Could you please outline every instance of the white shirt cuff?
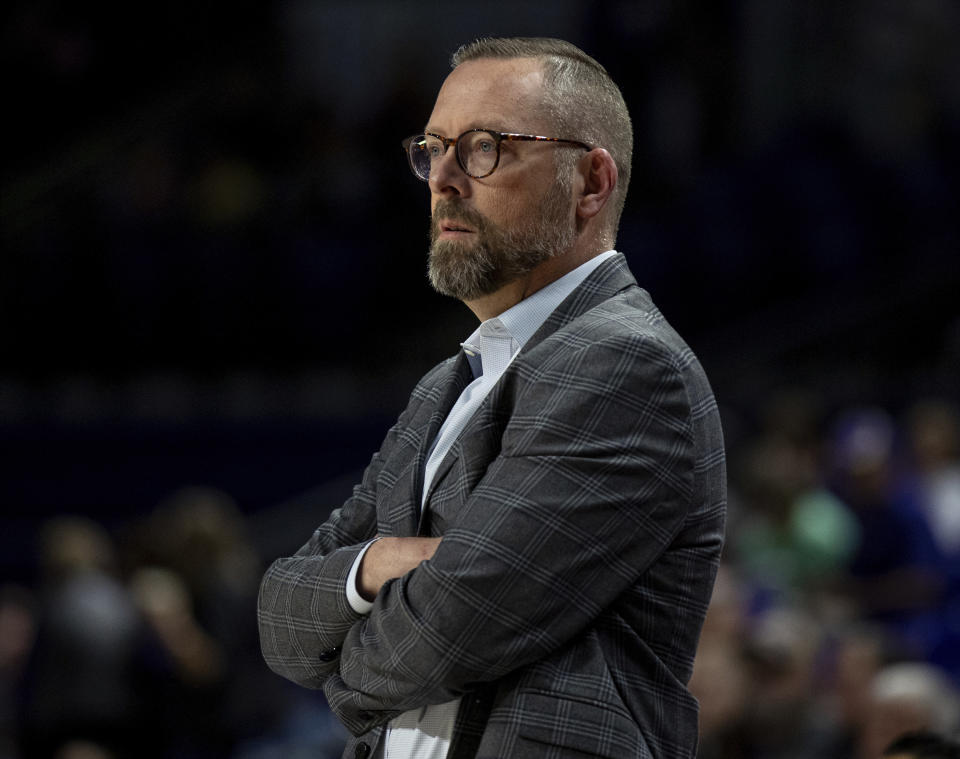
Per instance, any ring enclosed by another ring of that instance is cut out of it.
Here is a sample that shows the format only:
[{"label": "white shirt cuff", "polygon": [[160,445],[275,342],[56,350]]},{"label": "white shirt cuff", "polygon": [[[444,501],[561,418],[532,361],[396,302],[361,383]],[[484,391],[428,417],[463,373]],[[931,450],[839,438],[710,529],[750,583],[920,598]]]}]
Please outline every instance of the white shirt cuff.
[{"label": "white shirt cuff", "polygon": [[373,543],[380,539],[378,536],[366,544],[355,560],[352,566],[346,582],[346,592],[348,601],[353,610],[359,614],[369,614],[373,606],[373,602],[368,601],[361,596],[357,590],[356,585],[356,579],[360,564],[366,552]]}]

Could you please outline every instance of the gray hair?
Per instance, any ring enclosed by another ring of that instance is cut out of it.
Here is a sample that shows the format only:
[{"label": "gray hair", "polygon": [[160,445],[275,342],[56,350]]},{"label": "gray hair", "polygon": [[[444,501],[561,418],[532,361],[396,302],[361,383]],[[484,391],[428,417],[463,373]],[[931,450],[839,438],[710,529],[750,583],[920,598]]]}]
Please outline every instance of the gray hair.
[{"label": "gray hair", "polygon": [[453,69],[466,61],[489,58],[533,58],[542,62],[545,88],[544,103],[548,115],[564,133],[555,136],[579,140],[608,150],[617,166],[619,178],[611,200],[613,208],[610,220],[615,234],[624,205],[631,172],[633,140],[632,123],[622,94],[603,66],[575,45],[560,39],[515,37],[511,38],[482,38],[462,46],[451,57]]}]

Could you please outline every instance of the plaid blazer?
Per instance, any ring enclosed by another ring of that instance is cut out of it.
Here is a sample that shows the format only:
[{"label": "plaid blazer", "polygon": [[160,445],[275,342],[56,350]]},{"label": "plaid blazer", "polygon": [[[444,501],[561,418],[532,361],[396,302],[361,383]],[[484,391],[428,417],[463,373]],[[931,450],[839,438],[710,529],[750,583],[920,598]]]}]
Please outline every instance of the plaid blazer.
[{"label": "plaid blazer", "polygon": [[[635,281],[621,254],[602,263],[551,315],[502,376],[437,469],[422,517],[419,509],[426,455],[449,409],[472,377],[463,355],[442,362],[422,379],[347,502],[335,511],[294,556],[275,561],[264,576],[258,601],[263,656],[271,669],[304,686],[323,688],[333,711],[354,735],[344,756],[369,756],[379,739],[383,724],[401,712],[463,696],[449,757],[523,758],[625,757],[690,758],[697,744],[697,704],[686,687],[721,552],[726,499],[724,450],[716,402],[700,364]],[[375,536],[444,536],[433,558],[382,588],[368,617],[355,614],[345,595],[346,578],[363,542]]]}]

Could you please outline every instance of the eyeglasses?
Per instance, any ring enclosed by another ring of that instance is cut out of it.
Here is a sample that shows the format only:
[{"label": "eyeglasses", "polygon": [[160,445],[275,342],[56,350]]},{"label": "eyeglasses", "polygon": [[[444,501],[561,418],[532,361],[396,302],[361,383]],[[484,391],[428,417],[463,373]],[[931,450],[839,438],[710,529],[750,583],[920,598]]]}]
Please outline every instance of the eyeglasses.
[{"label": "eyeglasses", "polygon": [[441,160],[450,146],[455,146],[455,153],[458,164],[465,174],[476,179],[484,178],[492,174],[499,164],[501,142],[505,140],[510,141],[541,141],[572,144],[586,150],[592,150],[591,145],[578,141],[559,138],[500,132],[487,129],[470,129],[455,138],[448,138],[432,133],[415,135],[404,140],[402,144],[407,153],[411,170],[420,180],[429,181],[432,166]]}]

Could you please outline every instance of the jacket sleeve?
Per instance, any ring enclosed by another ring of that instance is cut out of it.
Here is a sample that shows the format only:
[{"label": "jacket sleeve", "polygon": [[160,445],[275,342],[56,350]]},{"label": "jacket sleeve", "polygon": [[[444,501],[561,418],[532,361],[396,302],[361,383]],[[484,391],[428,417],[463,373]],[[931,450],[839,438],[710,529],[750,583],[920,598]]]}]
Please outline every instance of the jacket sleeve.
[{"label": "jacket sleeve", "polygon": [[691,418],[697,413],[688,397],[683,365],[696,359],[647,336],[620,333],[598,342],[583,340],[563,356],[536,368],[517,363],[515,376],[492,391],[509,396],[517,386],[516,373],[525,373],[502,436],[502,448],[465,501],[432,559],[382,588],[369,617],[352,624],[344,640],[339,670],[324,686],[331,707],[350,730],[360,734],[394,712],[453,699],[477,683],[495,680],[558,649],[590,625],[661,556],[682,527],[692,502],[695,454]]},{"label": "jacket sleeve", "polygon": [[340,648],[348,629],[362,617],[352,609],[346,595],[346,581],[352,565],[365,543],[376,534],[376,482],[382,459],[382,451],[375,454],[361,481],[345,504],[331,513],[330,517],[294,555],[274,561],[262,578],[258,600],[258,620],[262,653],[267,664],[273,671],[303,686],[321,688],[326,677],[337,670]]},{"label": "jacket sleeve", "polygon": [[421,417],[432,415],[439,396],[450,380],[453,362],[448,360],[437,365],[423,377],[414,390],[407,406],[388,433],[350,498],[327,519],[294,555],[274,561],[262,579],[258,600],[258,619],[262,652],[267,665],[275,672],[305,687],[320,688],[329,676],[338,671],[340,651],[347,631],[363,617],[351,607],[345,591],[351,567],[368,541],[378,533],[378,509],[393,493],[398,467],[409,465],[422,445],[426,428]]}]

